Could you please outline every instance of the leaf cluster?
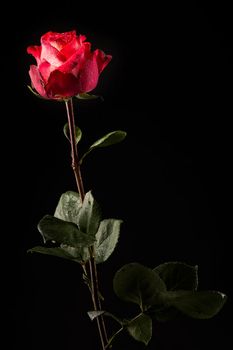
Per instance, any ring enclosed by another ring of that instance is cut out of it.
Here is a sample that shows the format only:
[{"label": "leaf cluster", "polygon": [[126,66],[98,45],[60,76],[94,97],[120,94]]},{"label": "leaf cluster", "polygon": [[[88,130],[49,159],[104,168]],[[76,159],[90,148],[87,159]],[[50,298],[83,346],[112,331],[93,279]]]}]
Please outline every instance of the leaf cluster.
[{"label": "leaf cluster", "polygon": [[53,246],[37,246],[29,250],[29,252],[35,252],[43,254],[51,255],[77,262],[83,265],[90,259],[90,253],[88,247],[93,246],[94,248],[95,260],[97,264],[107,260],[114,250],[117,244],[120,233],[120,228],[122,220],[112,218],[108,219],[102,219],[101,210],[99,205],[90,191],[86,193],[83,203],[78,193],[71,191],[67,191],[61,196],[55,211],[54,215],[45,215],[40,221],[38,225],[38,229],[42,236],[44,243],[51,242]]}]

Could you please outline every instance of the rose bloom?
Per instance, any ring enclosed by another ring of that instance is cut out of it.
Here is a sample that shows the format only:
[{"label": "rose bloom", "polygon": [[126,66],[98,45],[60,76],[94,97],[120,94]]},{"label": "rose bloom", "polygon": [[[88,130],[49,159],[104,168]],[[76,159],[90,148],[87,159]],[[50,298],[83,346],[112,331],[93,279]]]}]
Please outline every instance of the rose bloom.
[{"label": "rose bloom", "polygon": [[100,74],[112,58],[110,55],[105,55],[104,52],[98,49],[92,52],[90,43],[85,41],[86,37],[83,35],[76,35],[76,31],[72,31],[63,33],[49,32],[41,36],[41,46],[28,46],[27,52],[33,55],[37,62],[37,65],[31,65],[29,70],[32,86],[42,97],[49,99],[66,99],[81,93],[85,93],[94,89],[97,85]]}]

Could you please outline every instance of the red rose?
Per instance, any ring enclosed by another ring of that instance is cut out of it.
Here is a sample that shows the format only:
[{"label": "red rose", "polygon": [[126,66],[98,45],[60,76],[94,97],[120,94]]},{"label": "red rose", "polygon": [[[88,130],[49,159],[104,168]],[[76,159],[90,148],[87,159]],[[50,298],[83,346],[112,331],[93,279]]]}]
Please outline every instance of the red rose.
[{"label": "red rose", "polygon": [[50,99],[60,99],[72,97],[80,93],[88,92],[94,89],[98,82],[99,75],[111,59],[111,55],[105,55],[104,52],[98,49],[91,53],[91,44],[85,41],[86,37],[83,35],[76,35],[76,31],[62,33],[48,32],[41,37],[41,46],[29,46],[26,51],[35,57],[38,65],[31,65],[29,72],[32,84],[35,89],[42,97]]}]

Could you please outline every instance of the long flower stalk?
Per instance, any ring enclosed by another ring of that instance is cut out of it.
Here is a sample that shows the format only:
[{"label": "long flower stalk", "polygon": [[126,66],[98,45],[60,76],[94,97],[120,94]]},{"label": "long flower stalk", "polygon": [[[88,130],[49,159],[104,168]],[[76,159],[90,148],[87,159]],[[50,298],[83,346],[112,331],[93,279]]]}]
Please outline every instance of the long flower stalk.
[{"label": "long flower stalk", "polygon": [[[85,196],[85,192],[82,177],[79,161],[78,151],[76,141],[76,128],[74,114],[73,103],[72,99],[70,99],[65,101],[68,121],[70,140],[71,146],[71,152],[72,164],[71,164],[74,174],[79,194],[82,202],[84,201]],[[89,275],[91,284],[90,289],[94,310],[97,311],[98,309],[101,310],[101,303],[99,295],[99,290],[98,275],[97,270],[94,253],[94,248],[93,246],[89,248],[90,259],[89,262]],[[96,317],[98,329],[102,347],[103,350],[106,348],[104,344],[108,344],[108,338],[104,320],[102,315],[100,318]],[[87,271],[85,268],[85,274]]]}]

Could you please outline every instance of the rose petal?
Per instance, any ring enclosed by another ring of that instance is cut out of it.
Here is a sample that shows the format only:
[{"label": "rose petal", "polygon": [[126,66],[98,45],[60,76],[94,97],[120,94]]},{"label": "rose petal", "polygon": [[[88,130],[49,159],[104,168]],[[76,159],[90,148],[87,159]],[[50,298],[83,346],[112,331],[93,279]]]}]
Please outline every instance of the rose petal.
[{"label": "rose petal", "polygon": [[73,74],[68,73],[68,74],[63,73],[58,70],[54,70],[50,75],[47,85],[45,87],[47,94],[50,98],[66,98],[74,96],[80,93],[78,81]]},{"label": "rose petal", "polygon": [[27,49],[27,53],[32,54],[36,60],[38,65],[40,62],[41,50],[41,46],[29,46]]},{"label": "rose petal", "polygon": [[52,66],[49,62],[45,61],[40,64],[38,70],[39,68],[39,71],[45,82],[47,82],[50,75],[52,71],[56,69],[56,67]]},{"label": "rose petal", "polygon": [[101,50],[98,49],[94,51],[94,53],[96,57],[98,67],[99,71],[100,74],[103,70],[111,60],[112,58],[112,56],[110,55],[105,55],[105,53]]},{"label": "rose petal", "polygon": [[77,78],[79,83],[79,88],[81,93],[86,92],[88,92],[92,90],[96,87],[98,81],[99,73],[96,57],[95,53],[91,53],[88,58],[86,58],[79,72],[79,74]]},{"label": "rose petal", "polygon": [[70,42],[69,42],[59,51],[67,58],[68,58],[74,54],[80,47],[82,47],[84,40],[85,42],[86,37],[83,35],[77,36],[75,35]]},{"label": "rose petal", "polygon": [[53,32],[48,32],[45,36],[44,40],[48,42],[55,48],[59,51],[60,51],[66,46],[70,44],[73,40],[74,39],[76,39],[76,31],[72,31],[68,32],[61,33]]},{"label": "rose petal", "polygon": [[81,34],[82,35],[78,35],[76,38],[79,45],[80,47],[85,40],[86,40],[86,36]]},{"label": "rose petal", "polygon": [[52,32],[49,32],[47,33],[41,37],[41,44],[42,48],[41,53],[41,60],[44,60],[48,62],[52,65],[56,67],[57,67],[64,63],[66,59],[65,56],[60,53],[55,47],[51,45],[50,40],[50,36]]},{"label": "rose petal", "polygon": [[66,45],[60,50],[61,54],[68,59],[71,56],[80,48],[80,46],[77,41],[77,37],[73,38],[71,42],[70,42]]},{"label": "rose petal", "polygon": [[42,97],[47,98],[47,96],[46,92],[44,88],[44,82],[42,77],[37,67],[38,66],[32,65],[30,67],[29,74],[31,79],[32,85],[35,89]]},{"label": "rose petal", "polygon": [[30,53],[37,59],[38,69],[35,65],[30,70],[30,74],[32,83],[37,91],[43,96],[54,99],[71,97],[79,93],[89,92],[95,88],[98,82],[99,75],[111,60],[111,56],[98,49],[91,53],[91,43],[85,42],[86,37],[83,35],[76,36],[76,31],[72,31],[63,33],[49,32],[45,33],[41,38],[41,47],[37,46],[32,46],[28,47],[28,53]]},{"label": "rose petal", "polygon": [[82,44],[82,46],[83,52],[79,59],[78,65],[73,68],[72,73],[77,78],[80,72],[80,71],[85,64],[85,62],[92,54],[90,50],[91,50],[91,44],[88,42],[86,42]]},{"label": "rose petal", "polygon": [[66,73],[71,73],[75,75],[77,78],[78,73],[83,63],[87,52],[89,56],[90,47],[90,43],[84,43],[65,63],[58,68],[61,72]]}]

